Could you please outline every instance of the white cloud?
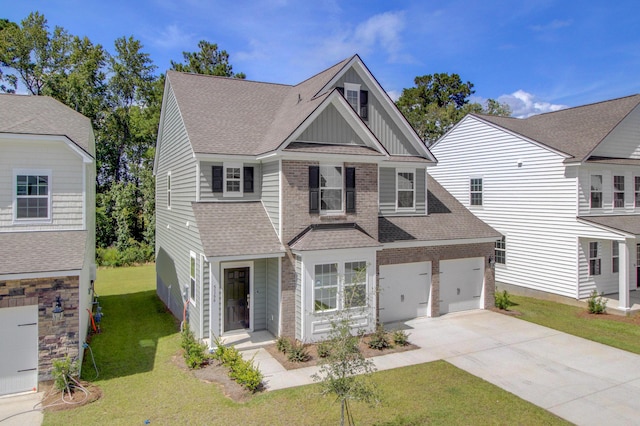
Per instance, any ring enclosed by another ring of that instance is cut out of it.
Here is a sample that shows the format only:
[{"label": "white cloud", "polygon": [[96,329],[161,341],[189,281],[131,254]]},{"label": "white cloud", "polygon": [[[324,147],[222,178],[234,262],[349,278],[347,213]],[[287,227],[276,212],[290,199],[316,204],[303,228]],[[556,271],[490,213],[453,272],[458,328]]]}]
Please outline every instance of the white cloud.
[{"label": "white cloud", "polygon": [[507,103],[511,109],[513,117],[522,118],[526,118],[538,114],[556,111],[569,107],[567,105],[550,103],[540,100],[537,96],[520,89],[513,93],[499,96],[497,100],[502,103]]},{"label": "white cloud", "polygon": [[533,31],[542,32],[551,31],[566,27],[571,26],[573,21],[571,20],[558,20],[556,19],[549,23],[542,25],[534,25],[530,27]]},{"label": "white cloud", "polygon": [[159,34],[149,37],[152,44],[160,48],[169,50],[170,49],[179,49],[191,45],[194,38],[194,34],[184,32],[175,24],[173,25],[169,25],[162,30]]},{"label": "white cloud", "polygon": [[387,94],[391,99],[392,101],[396,102],[399,98],[401,96],[401,92],[400,92],[396,90],[389,90],[388,92],[387,90]]}]

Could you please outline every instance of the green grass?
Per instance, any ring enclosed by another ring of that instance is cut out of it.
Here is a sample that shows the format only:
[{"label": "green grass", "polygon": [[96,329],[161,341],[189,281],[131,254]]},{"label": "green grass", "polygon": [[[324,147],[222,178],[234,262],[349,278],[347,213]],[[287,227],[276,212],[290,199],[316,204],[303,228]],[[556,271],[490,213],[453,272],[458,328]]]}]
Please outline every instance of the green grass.
[{"label": "green grass", "polygon": [[[333,398],[320,396],[318,384],[258,394],[246,403],[235,403],[224,396],[217,385],[204,383],[175,366],[171,358],[179,354],[180,340],[177,323],[155,296],[153,266],[107,270],[99,270],[96,284],[105,315],[101,333],[93,337],[91,344],[100,373],[97,379],[89,356],[85,357],[83,377],[92,381],[102,389],[103,397],[94,403],[72,410],[45,414],[44,425],[92,424],[144,424],[146,419],[152,424],[270,425],[291,424],[301,425],[338,424],[340,408]],[[566,424],[554,415],[443,361],[374,373],[374,378],[382,394],[382,403],[375,407],[354,403],[352,407],[357,424],[398,425],[448,424]]]},{"label": "green grass", "polygon": [[634,322],[622,322],[611,319],[614,315],[603,315],[597,318],[579,316],[586,311],[586,307],[579,307],[543,300],[521,296],[511,295],[512,300],[517,304],[510,309],[523,313],[518,318],[584,338],[638,354],[640,354],[640,322],[637,317]]}]

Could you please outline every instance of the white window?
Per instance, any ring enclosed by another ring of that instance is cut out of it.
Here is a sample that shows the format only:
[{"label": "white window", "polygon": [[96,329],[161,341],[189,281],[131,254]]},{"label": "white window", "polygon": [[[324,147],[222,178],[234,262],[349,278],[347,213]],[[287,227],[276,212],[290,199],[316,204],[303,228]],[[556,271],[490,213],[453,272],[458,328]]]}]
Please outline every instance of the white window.
[{"label": "white window", "polygon": [[343,211],[343,170],[342,166],[319,166],[320,178],[320,209],[322,213],[339,213]]},{"label": "white window", "polygon": [[333,310],[337,309],[338,277],[338,263],[331,263],[329,264],[325,264],[315,265],[314,290],[314,311],[318,311]]},{"label": "white window", "polygon": [[624,203],[625,199],[624,194],[625,187],[624,176],[613,176],[613,202],[615,208],[619,208],[624,207]]},{"label": "white window", "polygon": [[619,271],[619,242],[617,241],[612,241],[612,273],[618,273]]},{"label": "white window", "polygon": [[599,246],[599,242],[589,242],[589,275],[593,276],[596,275],[601,275],[601,262]]},{"label": "white window", "polygon": [[501,239],[496,241],[495,246],[495,263],[504,264],[506,263],[506,239],[507,238],[503,237]]},{"label": "white window", "polygon": [[234,164],[224,163],[224,196],[242,196],[242,171],[243,169],[242,164]]},{"label": "white window", "polygon": [[397,204],[397,210],[415,210],[415,170],[398,169],[396,176]]},{"label": "white window", "polygon": [[360,106],[360,84],[346,83],[344,85],[344,91],[345,97],[348,102],[356,112],[359,116]]},{"label": "white window", "polygon": [[483,185],[482,178],[470,178],[470,206],[483,206]]},{"label": "white window", "polygon": [[602,180],[602,175],[591,175],[590,184],[590,208],[602,208],[602,187],[603,189]]},{"label": "white window", "polygon": [[171,173],[170,170],[167,174],[167,208],[171,209]]},{"label": "white window", "polygon": [[363,307],[367,305],[366,290],[366,264],[363,260],[358,262],[349,262],[345,263],[344,278],[344,308]]},{"label": "white window", "polygon": [[[330,311],[342,308],[346,309],[367,306],[367,267],[365,261],[357,261],[353,262],[319,264],[314,266],[314,312]],[[343,281],[339,278],[344,277]]]},{"label": "white window", "polygon": [[635,207],[640,207],[640,176],[636,176],[634,177],[635,183]]},{"label": "white window", "polygon": [[51,219],[51,170],[15,170],[14,173],[15,190],[14,195],[14,217],[16,221],[47,221]]},{"label": "white window", "polygon": [[196,298],[196,255],[194,252],[190,252],[190,278],[189,297],[192,304],[195,304]]}]

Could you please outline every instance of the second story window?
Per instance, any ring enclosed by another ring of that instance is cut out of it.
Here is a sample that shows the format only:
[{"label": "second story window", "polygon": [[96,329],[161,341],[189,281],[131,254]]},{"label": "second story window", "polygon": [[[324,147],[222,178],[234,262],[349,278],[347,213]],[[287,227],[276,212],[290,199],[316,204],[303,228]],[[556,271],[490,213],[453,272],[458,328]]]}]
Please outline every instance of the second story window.
[{"label": "second story window", "polygon": [[624,203],[625,199],[624,194],[625,187],[624,176],[613,176],[613,202],[615,208],[619,208],[624,207]]},{"label": "second story window", "polygon": [[483,206],[483,182],[482,178],[470,178],[470,206]]},{"label": "second story window", "polygon": [[40,221],[50,219],[50,189],[51,175],[50,171],[25,171],[21,170],[16,172],[15,177],[15,220],[26,220]]},{"label": "second story window", "polygon": [[356,209],[356,175],[354,167],[345,167],[333,165],[322,165],[318,166],[309,166],[309,213],[331,214],[336,213],[355,213]]},{"label": "second story window", "polygon": [[342,166],[320,166],[320,208],[321,212],[342,212],[343,188]]},{"label": "second story window", "polygon": [[240,197],[245,194],[254,192],[254,167],[250,166],[244,166],[238,163],[226,163],[222,166],[212,166],[212,192],[217,193],[222,193],[226,197]]},{"label": "second story window", "polygon": [[590,208],[602,208],[602,175],[591,175],[590,180]]},{"label": "second story window", "polygon": [[344,96],[347,101],[352,107],[357,114],[365,121],[369,120],[368,119],[368,90],[361,90],[361,85],[353,83],[344,83],[344,88],[337,88]]},{"label": "second story window", "polygon": [[225,166],[225,194],[230,195],[234,193],[240,195],[241,191],[241,167],[238,165],[233,165],[231,166]]},{"label": "second story window", "polygon": [[398,169],[396,177],[397,203],[397,209],[401,210],[405,209],[410,210],[415,210],[415,170],[408,170]]},{"label": "second story window", "polygon": [[635,183],[634,181],[635,187],[635,207],[640,207],[640,176],[636,176],[634,177]]}]

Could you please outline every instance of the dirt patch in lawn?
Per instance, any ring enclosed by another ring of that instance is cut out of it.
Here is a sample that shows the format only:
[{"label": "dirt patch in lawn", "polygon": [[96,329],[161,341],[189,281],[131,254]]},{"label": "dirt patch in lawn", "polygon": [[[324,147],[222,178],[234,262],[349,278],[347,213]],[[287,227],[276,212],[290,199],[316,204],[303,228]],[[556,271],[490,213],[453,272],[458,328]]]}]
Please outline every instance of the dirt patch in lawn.
[{"label": "dirt patch in lawn", "polygon": [[[318,356],[317,345],[315,344],[305,344],[304,346],[310,358],[305,362],[295,362],[289,361],[286,354],[277,350],[276,344],[271,345],[264,347],[284,368],[288,370],[314,366],[319,364],[322,359]],[[370,348],[364,339],[359,342],[359,348],[364,357],[368,358],[385,355],[393,353],[402,352],[419,349],[419,347],[410,343],[403,346],[397,345],[381,350]]]},{"label": "dirt patch in lawn", "polygon": [[43,409],[46,412],[50,412],[66,410],[77,408],[91,403],[101,398],[102,394],[102,390],[97,386],[90,383],[80,381],[82,388],[76,388],[71,394],[65,393],[63,398],[62,392],[54,388],[52,383],[46,383],[40,387],[45,390],[42,401],[38,407]]},{"label": "dirt patch in lawn", "polygon": [[523,314],[519,311],[515,310],[510,310],[501,309],[494,307],[493,308],[489,308],[489,310],[506,315],[511,316],[520,316]]}]

